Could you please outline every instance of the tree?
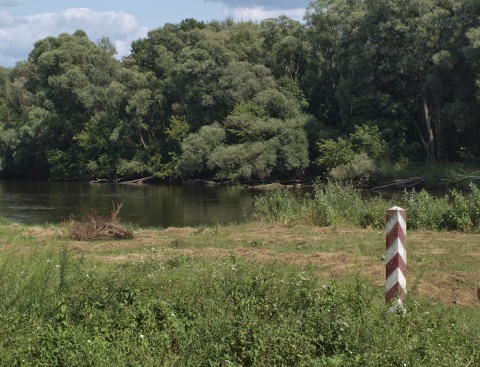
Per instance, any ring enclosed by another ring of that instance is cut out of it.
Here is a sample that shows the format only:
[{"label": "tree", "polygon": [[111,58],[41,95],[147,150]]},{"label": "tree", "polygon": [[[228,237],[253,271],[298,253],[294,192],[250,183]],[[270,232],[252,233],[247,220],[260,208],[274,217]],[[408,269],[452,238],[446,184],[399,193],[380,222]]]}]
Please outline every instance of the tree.
[{"label": "tree", "polygon": [[265,20],[260,23],[260,36],[263,40],[262,46],[265,59],[264,64],[270,68],[277,79],[285,76],[296,82],[300,82],[300,78],[304,73],[307,63],[307,55],[310,47],[306,37],[306,27],[301,23],[284,16]]},{"label": "tree", "polygon": [[209,126],[204,126],[196,133],[189,134],[182,143],[182,154],[180,158],[178,168],[180,173],[185,176],[189,176],[204,171],[207,167],[208,158],[212,151],[214,150],[224,142],[226,137],[225,130],[217,123]]},{"label": "tree", "polygon": [[[179,167],[181,172],[214,173],[217,178],[233,180],[267,179],[274,175],[299,174],[308,166],[308,143],[305,130],[307,116],[301,113],[301,101],[297,100],[292,94],[282,92],[273,81],[272,89],[248,89],[249,93],[232,94],[238,102],[221,125],[217,123],[210,127],[204,126],[196,133],[191,134],[183,141]],[[209,135],[216,138],[212,140],[206,139]]]},{"label": "tree", "polygon": [[[456,159],[455,147],[460,136],[453,112],[457,106],[466,104],[472,111],[471,97],[471,73],[462,52],[467,45],[466,33],[479,18],[471,15],[479,10],[467,0],[461,2],[437,0],[407,1],[398,2],[371,0],[358,2],[343,0],[331,1],[318,1],[310,6],[307,15],[310,39],[317,53],[313,55],[309,70],[311,83],[307,83],[308,96],[310,100],[314,97],[321,101],[315,104],[330,113],[317,115],[326,125],[335,127],[343,134],[351,132],[354,126],[366,123],[378,125],[383,135],[391,141],[391,153],[400,152],[414,153],[420,143],[423,147],[428,162]],[[415,160],[418,155],[410,154]]]}]

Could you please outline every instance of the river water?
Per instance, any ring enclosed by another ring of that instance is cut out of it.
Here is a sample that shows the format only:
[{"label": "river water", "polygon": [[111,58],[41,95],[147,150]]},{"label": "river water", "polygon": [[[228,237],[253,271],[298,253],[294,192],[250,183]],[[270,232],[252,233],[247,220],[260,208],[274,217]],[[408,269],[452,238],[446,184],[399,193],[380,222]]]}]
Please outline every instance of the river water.
[{"label": "river water", "polygon": [[0,181],[0,216],[15,222],[31,224],[60,223],[71,215],[79,217],[94,210],[100,215],[111,215],[113,202],[123,204],[120,214],[121,221],[137,224],[142,227],[197,226],[202,225],[240,223],[250,218],[253,208],[253,200],[258,191],[239,187],[220,187],[210,188],[194,186],[144,185],[128,185],[50,182],[15,181]]}]

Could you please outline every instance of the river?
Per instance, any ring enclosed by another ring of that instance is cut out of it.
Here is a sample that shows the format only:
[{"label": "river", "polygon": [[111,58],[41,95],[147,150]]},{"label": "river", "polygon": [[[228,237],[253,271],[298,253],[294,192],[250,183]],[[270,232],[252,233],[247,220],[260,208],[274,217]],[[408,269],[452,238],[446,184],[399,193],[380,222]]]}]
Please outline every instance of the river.
[{"label": "river", "polygon": [[144,227],[197,226],[202,225],[240,223],[250,218],[253,208],[253,200],[258,191],[239,187],[218,187],[212,188],[192,186],[146,185],[128,185],[52,182],[20,181],[0,181],[0,216],[15,222],[31,224],[60,223],[73,215],[78,218],[94,210],[100,215],[110,215],[112,208],[112,202],[123,204],[120,214],[121,221],[135,224]]}]

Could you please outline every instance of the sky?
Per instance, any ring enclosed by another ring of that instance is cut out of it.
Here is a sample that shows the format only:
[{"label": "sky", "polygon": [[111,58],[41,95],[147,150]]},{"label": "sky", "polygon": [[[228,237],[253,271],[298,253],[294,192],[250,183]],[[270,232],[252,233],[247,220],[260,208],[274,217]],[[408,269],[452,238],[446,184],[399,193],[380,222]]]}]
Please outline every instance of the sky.
[{"label": "sky", "polygon": [[105,35],[116,45],[119,58],[129,55],[131,42],[146,37],[149,30],[161,27],[167,23],[178,23],[187,18],[193,18],[199,21],[224,20],[231,17],[234,21],[257,21],[282,15],[301,21],[311,0],[160,0],[0,0],[0,66],[13,67],[17,62],[26,60],[36,41],[51,36],[55,37],[62,33],[73,33],[79,29],[83,29],[94,43]]}]

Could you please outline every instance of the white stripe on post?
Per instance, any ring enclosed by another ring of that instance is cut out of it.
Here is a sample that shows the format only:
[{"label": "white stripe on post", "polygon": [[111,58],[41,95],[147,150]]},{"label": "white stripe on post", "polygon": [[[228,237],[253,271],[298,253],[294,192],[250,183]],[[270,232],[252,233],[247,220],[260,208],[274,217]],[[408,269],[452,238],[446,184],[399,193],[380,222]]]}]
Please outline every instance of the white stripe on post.
[{"label": "white stripe on post", "polygon": [[406,251],[406,210],[396,206],[387,210],[386,223],[386,303],[389,304],[396,300],[395,310],[399,306],[403,307],[406,297],[406,278],[407,272],[406,266],[407,262]]}]

